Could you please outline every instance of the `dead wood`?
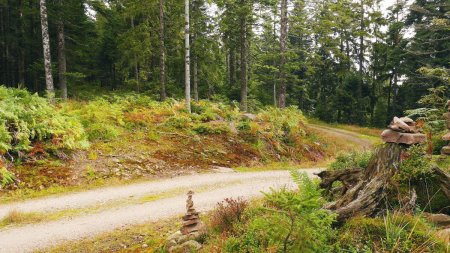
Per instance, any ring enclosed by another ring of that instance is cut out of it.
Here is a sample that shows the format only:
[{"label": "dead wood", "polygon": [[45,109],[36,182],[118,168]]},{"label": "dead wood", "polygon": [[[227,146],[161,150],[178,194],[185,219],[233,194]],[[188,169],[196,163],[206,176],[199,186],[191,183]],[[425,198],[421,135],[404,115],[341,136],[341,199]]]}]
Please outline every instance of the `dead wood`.
[{"label": "dead wood", "polygon": [[351,169],[339,171],[322,172],[318,176],[323,180],[320,186],[330,191],[333,182],[338,181],[342,182],[343,186],[342,195],[337,200],[326,205],[325,208],[334,211],[338,216],[338,221],[343,221],[351,217],[358,216],[373,216],[378,213],[384,206],[385,201],[389,192],[388,189],[390,185],[391,178],[398,172],[400,163],[400,158],[402,150],[402,146],[395,143],[389,143],[378,149],[366,169]]}]

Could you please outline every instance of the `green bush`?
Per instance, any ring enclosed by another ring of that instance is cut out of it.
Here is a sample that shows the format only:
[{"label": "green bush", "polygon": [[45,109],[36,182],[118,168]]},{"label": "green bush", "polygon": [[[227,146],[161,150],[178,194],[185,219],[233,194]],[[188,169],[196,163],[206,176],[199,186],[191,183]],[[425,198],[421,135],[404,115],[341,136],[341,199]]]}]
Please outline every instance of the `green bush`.
[{"label": "green bush", "polygon": [[247,212],[248,218],[246,223],[237,226],[237,232],[226,240],[224,244],[224,252],[265,252],[269,251],[274,252],[331,252],[332,240],[335,236],[335,231],[331,226],[335,219],[335,215],[321,208],[325,201],[321,196],[321,191],[315,183],[310,180],[306,174],[300,174],[297,172],[292,172],[293,179],[298,185],[298,191],[291,191],[286,189],[282,189],[278,191],[273,190],[269,193],[265,195],[265,202],[264,207]]},{"label": "green bush", "polygon": [[333,170],[337,170],[353,168],[366,168],[368,165],[373,154],[371,151],[364,151],[362,152],[353,152],[341,154],[337,156],[335,161],[334,162],[330,164],[329,168]]},{"label": "green bush", "polygon": [[432,173],[431,172],[432,165],[431,164],[431,160],[426,158],[426,153],[423,147],[419,145],[414,145],[409,148],[407,152],[409,157],[401,162],[400,168],[400,172],[398,175],[398,179],[403,182],[415,181],[424,179],[430,177]]},{"label": "green bush", "polygon": [[223,124],[213,124],[215,125],[204,123],[196,123],[198,124],[194,124],[193,129],[196,133],[201,134],[219,134],[224,133],[229,131],[229,129],[227,125]]},{"label": "green bush", "polygon": [[85,131],[79,120],[59,111],[44,98],[40,97],[36,94],[31,94],[24,90],[7,88],[0,86],[0,153],[25,151],[29,150],[34,142],[39,141],[50,141],[48,147],[51,148],[61,148],[70,149],[85,148],[89,145],[86,139]]},{"label": "green bush", "polygon": [[126,97],[122,102],[124,103],[116,102],[111,102],[104,98],[100,98],[86,103],[68,103],[64,109],[73,116],[80,119],[87,132],[90,141],[99,139],[104,140],[110,140],[119,136],[122,131],[122,127],[125,125],[124,120],[124,112],[126,109]]}]

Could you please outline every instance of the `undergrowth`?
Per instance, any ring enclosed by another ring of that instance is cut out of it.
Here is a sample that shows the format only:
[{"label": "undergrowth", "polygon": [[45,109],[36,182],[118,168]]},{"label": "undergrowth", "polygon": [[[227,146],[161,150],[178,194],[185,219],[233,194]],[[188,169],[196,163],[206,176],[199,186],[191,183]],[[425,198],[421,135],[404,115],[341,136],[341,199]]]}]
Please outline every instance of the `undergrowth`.
[{"label": "undergrowth", "polygon": [[88,100],[71,100],[50,104],[46,99],[22,90],[0,87],[0,152],[8,170],[0,175],[3,186],[13,183],[12,179],[15,175],[22,183],[14,187],[48,188],[53,184],[77,184],[81,180],[89,181],[112,177],[131,178],[149,174],[163,173],[162,167],[173,167],[187,170],[207,169],[211,166],[220,166],[235,167],[240,166],[253,167],[275,162],[285,162],[298,163],[322,161],[331,155],[327,149],[326,140],[305,131],[306,119],[300,110],[294,107],[282,109],[268,107],[257,110],[255,114],[243,114],[236,105],[204,100],[192,103],[192,114],[185,110],[184,102],[171,99],[159,102],[148,96],[131,93],[120,95],[100,95]]}]

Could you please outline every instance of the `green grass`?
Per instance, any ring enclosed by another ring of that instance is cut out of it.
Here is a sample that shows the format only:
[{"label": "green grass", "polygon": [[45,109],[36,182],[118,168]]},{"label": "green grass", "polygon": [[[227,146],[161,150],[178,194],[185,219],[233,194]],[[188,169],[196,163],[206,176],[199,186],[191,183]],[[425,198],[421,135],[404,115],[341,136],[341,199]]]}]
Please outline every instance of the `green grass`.
[{"label": "green grass", "polygon": [[61,252],[70,253],[86,253],[109,252],[154,252],[163,247],[165,240],[169,235],[177,230],[181,225],[181,220],[177,217],[167,219],[155,222],[151,222],[139,225],[125,227],[88,238],[77,241],[66,242],[56,246],[36,252],[57,253]]},{"label": "green grass", "polygon": [[233,169],[239,172],[256,172],[261,171],[282,170],[302,169],[315,168],[324,168],[328,166],[331,162],[331,160],[324,160],[319,162],[315,162],[309,161],[301,163],[283,162],[276,162],[263,165],[259,166],[248,167],[246,166],[236,167]]}]

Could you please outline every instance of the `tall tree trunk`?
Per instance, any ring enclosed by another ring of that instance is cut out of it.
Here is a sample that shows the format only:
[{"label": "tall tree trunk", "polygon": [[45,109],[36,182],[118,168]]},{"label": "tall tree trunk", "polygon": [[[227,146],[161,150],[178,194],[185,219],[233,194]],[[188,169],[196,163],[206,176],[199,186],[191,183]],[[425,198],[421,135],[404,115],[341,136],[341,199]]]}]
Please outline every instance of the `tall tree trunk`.
[{"label": "tall tree trunk", "polygon": [[[137,91],[138,93],[140,92],[140,88],[139,71],[139,66],[138,62],[137,55],[135,52],[133,56],[134,60],[134,74],[136,82],[137,87]],[[131,20],[131,27],[133,30],[135,26],[134,22],[134,18],[132,15]]]},{"label": "tall tree trunk", "polygon": [[[6,42],[5,41],[6,38],[4,24],[4,13],[3,8],[0,8],[0,37],[2,41],[0,42],[1,52],[1,69],[6,68],[7,61],[6,60],[6,55],[5,48],[4,46]],[[6,75],[5,71],[0,71],[1,75],[1,77],[0,82],[6,84]]]},{"label": "tall tree trunk", "polygon": [[279,82],[278,103],[278,107],[283,109],[286,105],[286,67],[285,69],[286,61],[286,54],[287,32],[287,25],[288,21],[287,14],[287,0],[281,0],[281,7],[280,14],[281,12],[280,29],[280,78]]},{"label": "tall tree trunk", "polygon": [[194,57],[193,68],[193,86],[194,100],[198,102],[199,100],[198,82],[198,58],[196,57]]},{"label": "tall tree trunk", "polygon": [[[241,101],[240,102],[240,106],[242,111],[248,111],[247,100],[248,87],[247,80],[247,40],[246,17],[241,15],[240,20],[240,67],[241,71],[240,72],[241,86],[240,97]],[[245,6],[245,0],[241,0],[241,6]]]},{"label": "tall tree trunk", "polygon": [[165,60],[165,44],[164,13],[164,0],[159,0],[159,21],[160,19],[159,28],[160,50],[160,67],[160,100],[163,101],[167,98],[166,92],[166,81]]},{"label": "tall tree trunk", "polygon": [[364,45],[364,37],[363,32],[365,28],[364,19],[365,12],[364,7],[364,0],[360,1],[361,8],[360,27],[359,46],[359,53],[358,57],[359,63],[359,73],[361,79],[359,83],[358,81],[357,94],[359,100],[362,96],[363,73],[364,55],[364,50],[365,52]]},{"label": "tall tree trunk", "polygon": [[189,113],[191,112],[191,103],[190,84],[190,36],[189,9],[189,0],[185,0],[185,90],[186,108]]},{"label": "tall tree trunk", "polygon": [[57,49],[58,55],[58,71],[59,87],[61,91],[61,98],[65,100],[66,98],[67,100],[67,87],[66,68],[66,64],[65,43],[64,24],[61,18],[58,23],[58,51]]},{"label": "tall tree trunk", "polygon": [[24,88],[25,86],[25,53],[24,42],[25,32],[24,30],[25,24],[23,16],[23,1],[21,0],[19,2],[19,6],[20,30],[20,38],[21,42],[19,44],[20,49],[19,49],[18,70],[18,75],[19,79],[18,88]]},{"label": "tall tree trunk", "polygon": [[386,123],[390,121],[392,118],[391,100],[392,88],[393,77],[392,74],[389,78],[388,99],[387,97],[387,114]]},{"label": "tall tree trunk", "polygon": [[229,77],[229,85],[230,87],[234,86],[236,78],[235,80],[235,77],[236,76],[235,69],[235,53],[234,48],[230,48],[229,57]]},{"label": "tall tree trunk", "polygon": [[54,89],[52,73],[51,65],[51,61],[50,46],[48,26],[47,13],[46,3],[45,0],[40,0],[40,5],[41,27],[42,33],[43,51],[44,61],[45,73],[46,87],[47,95],[52,102],[54,99]]}]

